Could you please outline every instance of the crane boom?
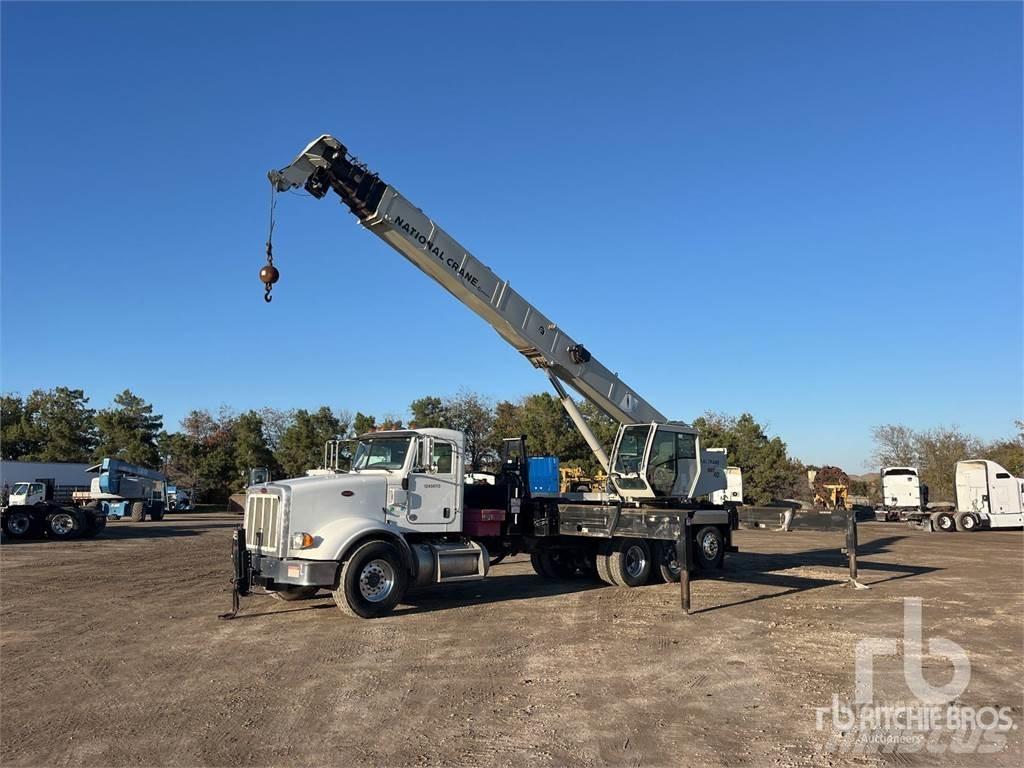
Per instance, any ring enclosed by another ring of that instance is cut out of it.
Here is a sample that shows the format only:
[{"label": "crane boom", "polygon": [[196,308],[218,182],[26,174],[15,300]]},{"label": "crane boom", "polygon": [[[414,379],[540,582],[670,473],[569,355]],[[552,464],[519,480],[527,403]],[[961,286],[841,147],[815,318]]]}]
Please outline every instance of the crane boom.
[{"label": "crane boom", "polygon": [[[367,229],[377,235],[492,326],[503,339],[548,375],[561,403],[608,475],[619,496],[633,501],[656,498],[690,500],[724,487],[724,452],[702,450],[696,429],[681,422],[672,422],[592,356],[588,350],[513,289],[405,197],[349,154],[345,146],[329,135],[322,135],[305,148],[288,167],[267,173],[276,192],[302,187],[317,199],[334,191]],[[610,459],[562,383],[570,387],[620,425]],[[277,277],[277,270],[269,263],[260,273],[268,291]]]},{"label": "crane boom", "polygon": [[666,417],[629,387],[614,373],[590,355],[589,351],[510,286],[401,194],[349,155],[344,145],[327,134],[313,141],[288,167],[268,174],[278,192],[301,186],[320,199],[332,188],[366,228],[376,234],[492,326],[498,334],[534,364],[568,385],[610,417],[623,424],[666,421]]}]

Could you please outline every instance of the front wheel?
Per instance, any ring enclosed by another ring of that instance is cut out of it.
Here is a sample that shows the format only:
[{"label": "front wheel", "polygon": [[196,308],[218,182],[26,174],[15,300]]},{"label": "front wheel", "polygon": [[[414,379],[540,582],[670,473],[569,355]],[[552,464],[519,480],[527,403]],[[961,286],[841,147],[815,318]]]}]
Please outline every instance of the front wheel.
[{"label": "front wheel", "polygon": [[37,526],[37,522],[31,511],[23,508],[16,508],[12,509],[8,509],[3,518],[3,532],[12,538],[26,538],[30,537],[36,533]]},{"label": "front wheel", "polygon": [[408,576],[399,553],[395,546],[385,541],[371,541],[360,546],[343,564],[338,588],[333,591],[333,599],[344,614],[362,618],[376,618],[389,613],[400,601],[404,595],[408,584]]}]

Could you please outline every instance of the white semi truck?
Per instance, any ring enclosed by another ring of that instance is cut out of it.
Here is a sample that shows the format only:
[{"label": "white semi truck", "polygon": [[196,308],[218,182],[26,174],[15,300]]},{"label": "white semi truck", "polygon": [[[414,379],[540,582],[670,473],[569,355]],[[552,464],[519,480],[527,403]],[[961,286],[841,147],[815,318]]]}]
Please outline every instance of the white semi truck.
[{"label": "white semi truck", "polygon": [[915,467],[903,466],[883,467],[880,472],[881,506],[875,510],[879,518],[891,521],[905,519],[907,514],[925,512],[927,505],[927,487],[921,483],[918,471]]},{"label": "white semi truck", "polygon": [[993,461],[978,459],[958,461],[955,470],[956,505],[954,510],[924,511],[907,515],[907,519],[910,524],[944,532],[968,532],[986,528],[996,529],[1024,527],[1024,479],[1012,476],[1005,468]]},{"label": "white semi truck", "polygon": [[[283,599],[303,598],[327,588],[344,613],[369,619],[391,611],[410,587],[485,578],[491,561],[513,553],[526,552],[541,577],[560,578],[590,572],[611,584],[635,587],[654,577],[678,580],[681,568],[675,545],[685,524],[695,531],[692,550],[681,558],[704,568],[720,568],[737,522],[735,509],[695,501],[725,487],[725,452],[703,450],[697,430],[683,422],[671,421],[594,358],[588,350],[528,302],[396,190],[355,160],[338,140],[325,134],[308,145],[288,167],[268,173],[276,193],[302,187],[318,200],[333,190],[360,222],[491,325],[501,337],[545,373],[569,415],[608,475],[613,493],[600,502],[530,497],[527,450],[523,439],[507,440],[496,484],[465,485],[464,435],[444,429],[409,429],[360,435],[349,474],[278,480],[247,489],[243,525],[234,533],[235,599],[257,584]],[[589,428],[565,387],[566,383],[620,424],[610,457]],[[278,277],[268,241],[268,264],[261,272],[268,298]]]},{"label": "white semi truck", "polygon": [[741,467],[728,466],[725,468],[726,486],[724,489],[714,491],[711,495],[711,501],[715,504],[723,504],[727,503],[738,504],[743,504],[743,477]]}]

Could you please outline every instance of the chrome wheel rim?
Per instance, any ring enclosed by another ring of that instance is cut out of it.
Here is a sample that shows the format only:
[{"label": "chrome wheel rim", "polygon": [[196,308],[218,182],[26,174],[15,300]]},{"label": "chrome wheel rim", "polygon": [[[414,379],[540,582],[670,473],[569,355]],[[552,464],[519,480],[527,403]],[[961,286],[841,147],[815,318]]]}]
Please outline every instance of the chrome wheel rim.
[{"label": "chrome wheel rim", "polygon": [[54,516],[51,520],[51,531],[58,535],[65,535],[74,530],[74,520],[72,516],[66,513],[62,513]]},{"label": "chrome wheel rim", "polygon": [[962,519],[962,524],[965,529],[970,530],[975,527],[975,521],[972,515],[967,515]]},{"label": "chrome wheel rim", "polygon": [[719,544],[717,538],[713,534],[708,534],[704,536],[701,544],[704,555],[710,560],[714,560],[719,555]]},{"label": "chrome wheel rim", "polygon": [[941,516],[938,522],[940,529],[947,530],[952,527],[953,523],[952,518],[945,516]]},{"label": "chrome wheel rim", "polygon": [[27,532],[30,526],[30,519],[27,513],[21,512],[12,515],[8,517],[7,523],[9,531],[15,535],[21,535]]},{"label": "chrome wheel rim", "polygon": [[645,571],[647,559],[643,548],[637,545],[632,545],[627,550],[625,560],[625,569],[627,574],[633,578],[639,577]]},{"label": "chrome wheel rim", "polygon": [[365,565],[360,573],[359,580],[360,593],[363,598],[372,603],[378,603],[384,600],[392,593],[395,582],[395,573],[390,563],[382,559],[375,559]]}]

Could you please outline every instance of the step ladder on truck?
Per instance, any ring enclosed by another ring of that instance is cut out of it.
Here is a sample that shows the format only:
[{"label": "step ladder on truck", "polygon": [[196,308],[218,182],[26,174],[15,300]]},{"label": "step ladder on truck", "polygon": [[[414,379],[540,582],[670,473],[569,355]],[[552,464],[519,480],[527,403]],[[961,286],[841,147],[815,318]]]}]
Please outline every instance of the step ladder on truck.
[{"label": "step ladder on truck", "polygon": [[[272,481],[247,489],[243,525],[234,533],[235,601],[258,585],[285,601],[309,596],[321,589],[330,590],[343,613],[366,618],[384,615],[395,607],[409,588],[486,578],[491,563],[509,554],[527,553],[541,578],[560,578],[590,572],[609,584],[633,588],[656,578],[679,580],[681,559],[711,570],[721,567],[737,523],[735,508],[699,501],[725,486],[726,453],[704,449],[696,429],[682,421],[671,421],[600,362],[584,346],[527,301],[396,190],[354,159],[337,140],[325,134],[311,143],[289,166],[269,174],[275,193],[301,187],[318,200],[333,191],[362,224],[462,302],[544,374],[609,479],[609,492],[597,501],[533,496],[529,492],[527,445],[521,437],[505,442],[501,469],[494,484],[466,485],[465,435],[446,429],[412,429],[375,432],[358,437],[349,474]],[[609,456],[592,432],[566,388],[566,384],[620,424]],[[268,241],[268,263],[260,272],[267,298],[279,276]],[[693,527],[692,551],[680,558],[675,546],[685,521]]]}]

